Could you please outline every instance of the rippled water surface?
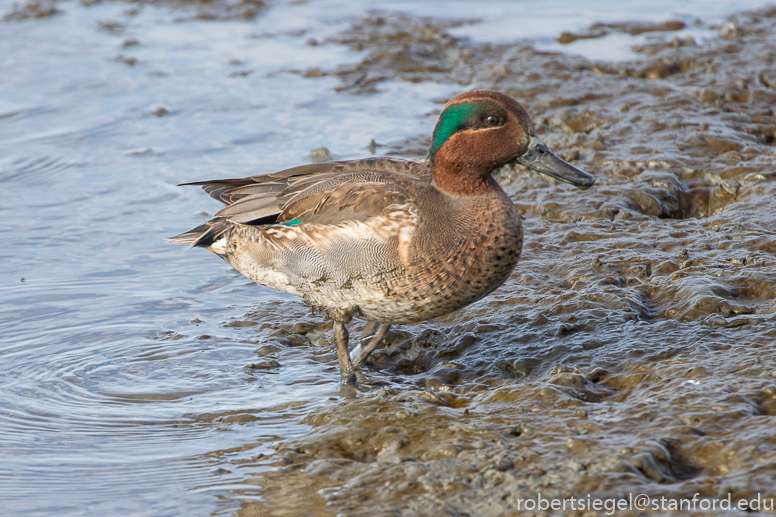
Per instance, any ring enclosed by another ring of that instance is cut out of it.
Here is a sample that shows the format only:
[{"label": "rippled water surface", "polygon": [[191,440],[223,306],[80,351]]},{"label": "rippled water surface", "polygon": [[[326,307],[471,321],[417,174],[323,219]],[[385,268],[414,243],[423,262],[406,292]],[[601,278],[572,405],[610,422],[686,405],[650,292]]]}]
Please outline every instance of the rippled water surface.
[{"label": "rippled water surface", "polygon": [[[684,159],[679,150],[667,158],[666,170],[694,169],[678,188],[662,176],[639,176],[648,165],[637,119],[629,119],[630,129],[594,140],[596,128],[615,119],[605,108],[552,119],[555,104],[542,97],[562,76],[542,82],[526,71],[523,84],[511,79],[520,48],[560,51],[604,60],[602,67],[645,57],[631,48],[670,40],[703,42],[719,39],[719,24],[736,9],[761,7],[765,2],[647,2],[626,12],[611,9],[610,2],[365,2],[184,3],[56,2],[54,14],[0,0],[0,152],[0,206],[5,238],[0,253],[0,507],[10,515],[266,515],[268,502],[279,501],[277,515],[359,514],[335,489],[349,482],[330,474],[326,465],[280,454],[286,449],[328,461],[344,450],[351,423],[343,414],[366,421],[385,406],[403,418],[425,411],[402,408],[404,389],[457,393],[467,406],[497,413],[488,397],[515,400],[508,390],[562,362],[591,367],[593,350],[624,332],[702,349],[703,336],[688,344],[687,337],[709,328],[713,339],[772,344],[772,291],[753,287],[773,284],[772,225],[738,219],[692,222],[755,201],[773,184],[745,174],[763,174],[763,164],[729,175]],[[164,238],[196,226],[218,206],[197,188],[175,187],[178,182],[266,173],[310,161],[310,151],[325,145],[338,160],[367,156],[373,139],[377,154],[422,155],[441,102],[474,86],[505,89],[528,105],[546,131],[585,134],[584,138],[546,137],[581,166],[603,174],[596,202],[538,180],[503,176],[536,239],[525,244],[541,268],[558,261],[549,252],[589,255],[620,269],[583,276],[579,270],[565,271],[562,281],[522,269],[499,294],[470,312],[423,326],[400,328],[391,339],[423,347],[454,346],[462,350],[502,324],[519,330],[520,359],[473,353],[466,364],[388,361],[382,371],[379,354],[366,379],[383,386],[384,405],[373,395],[351,403],[338,399],[336,359],[324,324],[298,299],[254,285],[209,253],[169,245]],[[685,264],[697,227],[741,233],[746,253],[708,259],[760,269],[742,281],[709,286],[703,303],[690,280],[680,286],[692,303],[680,310],[653,292],[619,298],[615,288],[646,284],[660,262],[666,275],[707,263]],[[594,22],[660,23],[680,19],[686,27],[669,35],[618,30],[562,46],[556,39],[561,32],[585,33]],[[707,163],[764,153],[776,135],[752,128],[750,143],[730,144],[721,128]],[[668,234],[682,242],[659,258],[637,250],[624,235],[642,224],[658,243]],[[325,453],[311,452],[304,437],[327,423],[344,433]],[[605,279],[609,285],[566,312],[582,311],[581,322],[561,319],[571,294]],[[623,155],[596,158],[583,149],[605,150],[620,142],[639,155],[642,165],[625,163]],[[304,466],[314,482],[263,475],[295,462]],[[601,352],[612,365],[635,351],[638,340]],[[703,183],[751,196],[741,201],[700,192]],[[440,54],[449,65],[440,76],[419,61]],[[450,426],[454,412],[417,424],[424,429]],[[624,308],[634,315],[607,327],[606,313]],[[412,459],[441,460],[459,454],[453,454],[416,452]],[[533,313],[530,289],[544,289],[542,306]],[[600,390],[623,388],[636,381],[624,375]],[[488,53],[487,44],[513,46],[498,58]],[[361,460],[379,464],[371,455],[392,449],[383,442]],[[608,206],[602,199],[621,195],[631,204]],[[720,317],[686,329],[680,322],[700,319]],[[578,332],[588,337],[558,344],[558,339]],[[451,412],[458,406],[444,397],[434,400]],[[268,369],[248,367],[272,359],[280,366]],[[623,90],[634,98],[628,105],[639,111],[638,91]],[[400,27],[410,32],[405,57]],[[739,327],[752,329],[750,334],[723,334]],[[588,387],[590,402],[605,396]],[[436,371],[416,383],[415,372]],[[469,70],[469,56],[485,55]],[[488,367],[504,373],[497,383]],[[629,74],[613,67],[609,76]]]}]

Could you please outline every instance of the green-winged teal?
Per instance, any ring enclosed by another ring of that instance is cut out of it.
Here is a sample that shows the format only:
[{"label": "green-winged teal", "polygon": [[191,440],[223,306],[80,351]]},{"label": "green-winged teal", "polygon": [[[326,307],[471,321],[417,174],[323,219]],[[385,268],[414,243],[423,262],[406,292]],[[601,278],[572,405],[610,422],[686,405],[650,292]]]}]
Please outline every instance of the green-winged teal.
[{"label": "green-winged teal", "polygon": [[[582,188],[592,187],[595,178],[555,157],[537,137],[530,118],[522,106],[507,95],[491,91],[472,91],[456,96],[445,105],[434,128],[428,160],[421,161],[375,158],[305,165],[270,174],[245,178],[193,182],[226,206],[207,222],[169,241],[210,249],[256,283],[305,298],[310,304],[326,311],[334,320],[334,335],[343,383],[355,383],[354,369],[378,346],[391,324],[415,323],[448,314],[486,296],[505,282],[517,263],[522,247],[521,219],[512,202],[490,174],[505,164],[517,163]],[[349,353],[347,324],[354,315],[368,320],[361,342]]]}]

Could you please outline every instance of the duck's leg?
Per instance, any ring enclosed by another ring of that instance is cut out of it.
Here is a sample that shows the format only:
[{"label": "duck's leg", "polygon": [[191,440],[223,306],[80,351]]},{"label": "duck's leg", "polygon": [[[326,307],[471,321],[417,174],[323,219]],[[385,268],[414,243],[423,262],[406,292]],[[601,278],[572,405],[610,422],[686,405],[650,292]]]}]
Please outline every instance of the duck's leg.
[{"label": "duck's leg", "polygon": [[340,368],[340,384],[345,385],[354,386],[356,383],[356,377],[353,364],[348,351],[348,342],[349,336],[344,319],[341,317],[333,317],[334,327],[334,337]]},{"label": "duck's leg", "polygon": [[361,355],[363,348],[371,339],[374,335],[380,324],[374,321],[368,321],[363,328],[360,340],[349,353],[351,361],[356,364]]},{"label": "duck's leg", "polygon": [[350,358],[355,368],[363,363],[367,358],[381,343],[387,332],[390,328],[390,324],[381,324],[371,321],[365,325],[359,344],[350,351]]}]

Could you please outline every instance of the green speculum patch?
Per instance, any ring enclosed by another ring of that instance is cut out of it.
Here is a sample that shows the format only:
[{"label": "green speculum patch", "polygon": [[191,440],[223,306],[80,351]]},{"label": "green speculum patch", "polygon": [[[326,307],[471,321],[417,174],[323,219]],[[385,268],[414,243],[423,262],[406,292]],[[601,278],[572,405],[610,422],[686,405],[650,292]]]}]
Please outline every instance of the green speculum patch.
[{"label": "green speculum patch", "polygon": [[289,226],[303,224],[303,222],[302,221],[298,219],[294,219],[294,220],[282,223],[278,223],[282,225]]}]

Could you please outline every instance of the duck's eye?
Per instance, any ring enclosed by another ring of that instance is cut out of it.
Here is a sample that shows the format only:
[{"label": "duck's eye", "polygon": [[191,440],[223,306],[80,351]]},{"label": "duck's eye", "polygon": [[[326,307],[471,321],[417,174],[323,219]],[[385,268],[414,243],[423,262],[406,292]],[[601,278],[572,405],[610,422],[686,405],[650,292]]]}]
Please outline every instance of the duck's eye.
[{"label": "duck's eye", "polygon": [[488,116],[485,120],[488,125],[493,126],[497,125],[498,124],[498,120],[497,117],[490,115],[492,116]]}]

